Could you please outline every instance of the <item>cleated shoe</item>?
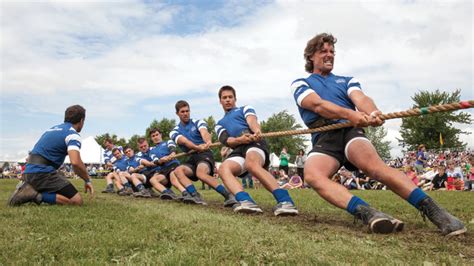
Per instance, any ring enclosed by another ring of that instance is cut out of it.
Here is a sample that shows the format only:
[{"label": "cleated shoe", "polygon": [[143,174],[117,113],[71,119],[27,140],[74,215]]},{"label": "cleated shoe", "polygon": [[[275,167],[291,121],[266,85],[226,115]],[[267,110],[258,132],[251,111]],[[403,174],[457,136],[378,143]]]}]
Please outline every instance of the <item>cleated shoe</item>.
[{"label": "cleated shoe", "polygon": [[289,202],[280,202],[273,208],[273,212],[275,216],[293,216],[298,215],[298,211],[293,203]]},{"label": "cleated shoe", "polygon": [[149,188],[147,189],[149,193],[151,196],[151,197],[155,198],[159,198],[160,196],[161,195],[157,193],[151,188]]},{"label": "cleated shoe", "polygon": [[448,237],[462,234],[466,232],[467,230],[462,222],[458,219],[439,206],[429,197],[421,201],[419,209],[424,220],[426,216],[428,219],[440,229],[442,235],[448,236]]},{"label": "cleated shoe", "polygon": [[237,202],[235,198],[232,194],[229,193],[225,198],[223,206],[226,207],[233,207],[236,203],[237,205]]},{"label": "cleated shoe", "polygon": [[[384,213],[373,208],[369,206],[363,205],[359,205],[356,209],[356,214],[354,215],[355,219],[359,219],[363,221],[364,224],[368,225],[369,230],[374,233],[386,234],[391,233],[397,230],[397,226],[403,230],[403,223]],[[398,221],[402,224],[400,224],[395,221]]]},{"label": "cleated shoe", "polygon": [[143,190],[133,193],[134,198],[135,197],[144,198],[151,198],[151,196],[148,190],[146,189],[141,189]]},{"label": "cleated shoe", "polygon": [[19,206],[25,203],[29,202],[33,202],[39,205],[41,202],[41,194],[36,191],[32,186],[27,183],[23,182],[21,185],[17,186],[17,188],[11,196],[8,201],[8,205],[11,206]]},{"label": "cleated shoe", "polygon": [[177,199],[177,196],[173,191],[169,190],[167,191],[162,192],[160,196],[159,196],[161,200],[173,200]]},{"label": "cleated shoe", "polygon": [[102,193],[115,193],[113,185],[109,186],[107,186],[106,189],[103,190]]},{"label": "cleated shoe", "polygon": [[199,193],[197,193],[193,196],[190,195],[190,196],[183,199],[183,202],[187,204],[195,204],[202,205],[206,205],[208,204],[204,201]]},{"label": "cleated shoe", "polygon": [[233,207],[233,211],[239,213],[245,213],[249,214],[258,213],[263,213],[262,209],[256,204],[254,202],[247,200],[243,200],[245,201],[238,201]]}]

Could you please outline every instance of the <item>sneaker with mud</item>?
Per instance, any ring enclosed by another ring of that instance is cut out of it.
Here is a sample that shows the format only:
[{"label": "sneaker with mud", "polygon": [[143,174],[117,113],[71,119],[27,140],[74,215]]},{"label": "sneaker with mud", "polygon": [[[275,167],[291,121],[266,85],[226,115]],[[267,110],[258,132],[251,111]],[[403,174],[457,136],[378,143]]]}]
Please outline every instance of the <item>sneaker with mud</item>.
[{"label": "sneaker with mud", "polygon": [[11,206],[19,206],[25,203],[29,202],[33,202],[39,205],[41,202],[41,194],[37,191],[30,185],[28,183],[24,183],[17,187],[17,188],[11,196],[8,201],[8,205]]},{"label": "sneaker with mud", "polygon": [[199,193],[196,193],[194,196],[190,195],[191,196],[186,198],[182,201],[185,202],[183,203],[190,204],[206,205],[208,204],[204,201]]},{"label": "sneaker with mud", "polygon": [[151,196],[148,190],[146,189],[141,189],[143,190],[133,193],[134,198],[135,197],[148,198],[151,198]]},{"label": "sneaker with mud", "polygon": [[275,216],[293,216],[298,215],[299,212],[298,211],[293,203],[289,202],[280,202],[274,207],[273,208],[273,212]]},{"label": "sneaker with mud", "polygon": [[133,189],[128,187],[127,187],[125,188],[124,188],[120,190],[117,192],[119,196],[128,196],[133,194]]},{"label": "sneaker with mud", "polygon": [[162,192],[160,196],[160,199],[163,200],[174,200],[178,197],[177,196],[174,192],[170,190],[165,190],[167,191]]},{"label": "sneaker with mud", "polygon": [[466,232],[467,230],[463,223],[460,220],[449,213],[446,210],[439,206],[437,204],[434,200],[429,197],[421,201],[419,209],[424,220],[427,216],[429,220],[438,227],[441,232],[441,234],[449,237],[462,234]]},{"label": "sneaker with mud", "polygon": [[233,195],[229,193],[226,197],[225,197],[223,206],[226,207],[233,207],[236,203],[237,205],[237,201]]},{"label": "sneaker with mud", "polygon": [[233,207],[233,211],[239,213],[245,213],[249,214],[258,213],[263,213],[262,209],[256,204],[254,202],[247,200],[243,200],[245,201],[238,201]]},{"label": "sneaker with mud", "polygon": [[101,192],[104,193],[115,193],[113,185],[109,185]]},{"label": "sneaker with mud", "polygon": [[354,214],[355,219],[359,219],[363,221],[364,224],[368,225],[369,230],[374,233],[387,234],[391,233],[397,230],[397,220],[390,216],[369,206],[365,205],[357,205],[355,216]]}]

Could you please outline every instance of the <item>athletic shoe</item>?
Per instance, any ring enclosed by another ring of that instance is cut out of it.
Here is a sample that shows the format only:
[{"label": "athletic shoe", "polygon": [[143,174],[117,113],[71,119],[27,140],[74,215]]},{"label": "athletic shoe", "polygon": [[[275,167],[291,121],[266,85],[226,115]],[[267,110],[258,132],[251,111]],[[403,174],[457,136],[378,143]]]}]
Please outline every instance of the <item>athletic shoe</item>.
[{"label": "athletic shoe", "polygon": [[273,212],[275,216],[293,216],[298,215],[298,211],[293,203],[289,202],[280,202],[274,207],[273,208]]},{"label": "athletic shoe", "polygon": [[451,236],[459,235],[465,233],[467,230],[464,225],[460,220],[449,213],[444,209],[439,206],[428,196],[427,198],[421,201],[419,209],[424,220],[426,219],[425,216],[440,229],[442,235]]},{"label": "athletic shoe", "polygon": [[[368,225],[369,230],[374,233],[387,234],[401,229],[396,228],[398,227],[403,229],[403,223],[386,214],[371,207],[366,205],[358,205],[354,217],[363,221],[364,224]],[[400,224],[395,221],[398,221],[402,224]]]},{"label": "athletic shoe", "polygon": [[245,213],[249,214],[258,213],[263,213],[262,209],[256,204],[254,202],[247,200],[243,200],[245,201],[238,201],[233,207],[233,211],[239,213]]},{"label": "athletic shoe", "polygon": [[123,188],[116,193],[120,196],[128,196],[133,194],[133,189],[130,187],[125,187]]},{"label": "athletic shoe", "polygon": [[113,185],[108,185],[110,186],[107,186],[105,190],[102,191],[102,193],[115,193]]},{"label": "athletic shoe", "polygon": [[204,201],[199,193],[197,193],[193,196],[190,195],[190,196],[183,199],[183,202],[187,204],[193,204],[206,205],[208,204]]},{"label": "athletic shoe", "polygon": [[148,188],[145,190],[149,190],[148,191],[151,196],[152,197],[156,198],[160,197],[160,194],[156,193],[152,188]]},{"label": "athletic shoe", "polygon": [[32,186],[27,183],[24,182],[19,186],[17,188],[11,196],[8,201],[8,205],[11,206],[19,206],[25,203],[29,202],[33,202],[39,205],[41,202],[41,194],[36,191]]},{"label": "athletic shoe", "polygon": [[162,192],[160,196],[160,199],[163,200],[174,200],[178,197],[177,196],[173,191],[169,190]]},{"label": "athletic shoe", "polygon": [[148,198],[151,198],[151,196],[148,190],[146,189],[141,189],[143,190],[133,193],[134,198],[135,197]]},{"label": "athletic shoe", "polygon": [[223,206],[226,207],[233,207],[236,203],[237,205],[237,201],[233,195],[229,193],[225,198]]}]

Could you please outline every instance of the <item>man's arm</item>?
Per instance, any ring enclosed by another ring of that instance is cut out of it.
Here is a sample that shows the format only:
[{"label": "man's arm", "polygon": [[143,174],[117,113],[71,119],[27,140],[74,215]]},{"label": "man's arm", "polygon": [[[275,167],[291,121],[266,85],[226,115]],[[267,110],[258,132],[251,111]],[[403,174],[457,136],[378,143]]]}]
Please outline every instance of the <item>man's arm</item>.
[{"label": "man's arm", "polygon": [[80,153],[78,150],[72,150],[72,149],[68,151],[68,153],[71,164],[73,167],[75,173],[85,181],[86,194],[88,190],[89,191],[93,194],[94,194],[94,190],[92,186],[91,179],[87,172],[86,168],[81,158]]},{"label": "man's arm", "polygon": [[355,111],[350,109],[341,107],[328,101],[322,99],[319,95],[313,92],[305,96],[305,97],[301,102],[301,107],[308,110],[312,111],[326,118],[331,119],[345,119],[350,121],[354,126],[359,127],[364,127],[368,126],[369,120],[369,116],[362,112]]},{"label": "man's arm", "polygon": [[368,115],[369,115],[370,118],[369,125],[374,126],[378,126],[383,125],[384,121],[377,117],[382,114],[378,109],[375,104],[373,100],[362,92],[361,90],[353,90],[349,95],[349,97],[355,105],[359,111],[363,112]]}]

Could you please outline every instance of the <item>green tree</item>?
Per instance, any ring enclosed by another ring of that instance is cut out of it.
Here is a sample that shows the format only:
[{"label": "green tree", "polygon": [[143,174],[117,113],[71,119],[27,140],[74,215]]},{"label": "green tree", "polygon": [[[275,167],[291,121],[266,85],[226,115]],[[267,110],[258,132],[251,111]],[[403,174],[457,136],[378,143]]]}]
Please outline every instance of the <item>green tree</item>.
[{"label": "green tree", "polygon": [[[402,138],[398,139],[401,145],[404,149],[413,150],[420,144],[424,144],[428,149],[451,148],[463,148],[467,145],[459,139],[459,134],[470,134],[452,126],[453,123],[468,124],[473,122],[469,113],[463,112],[440,112],[422,116],[403,118],[400,133]],[[456,102],[460,102],[460,89],[451,93],[447,92],[441,92],[437,90],[433,92],[421,91],[415,94],[412,99],[415,103],[412,108],[418,108],[436,105]],[[441,148],[440,139],[440,134],[442,135],[444,144]]]},{"label": "green tree", "polygon": [[105,139],[110,138],[115,146],[125,146],[127,143],[128,142],[124,139],[126,138],[117,138],[119,137],[115,134],[105,133],[106,134],[97,135],[95,138],[95,139],[99,145],[101,145],[104,149],[104,143]]},{"label": "green tree", "polygon": [[387,132],[383,126],[379,126],[381,127],[370,127],[364,128],[365,132],[365,134],[374,146],[377,152],[382,159],[389,159],[391,158],[390,151],[390,141],[386,141],[383,139],[387,136]]},{"label": "green tree", "polygon": [[176,120],[174,119],[170,119],[164,118],[159,121],[155,119],[151,122],[149,126],[146,130],[146,137],[151,146],[152,146],[153,141],[152,143],[150,136],[149,138],[149,133],[152,128],[158,128],[160,131],[162,135],[163,140],[168,140],[169,138],[169,134],[171,131],[176,125]]},{"label": "green tree", "polygon": [[[262,132],[273,132],[291,130],[301,129],[303,127],[295,121],[296,120],[293,115],[289,114],[287,110],[280,111],[282,112],[274,114],[265,121],[261,121],[261,126]],[[283,147],[286,147],[289,154],[292,155],[291,161],[300,149],[306,150],[305,143],[305,137],[301,135],[292,135],[294,136],[278,137],[268,138],[266,139],[268,146],[270,152],[274,152],[277,154],[279,154]]]},{"label": "green tree", "polygon": [[138,145],[137,141],[141,136],[137,134],[134,134],[134,135],[130,137],[130,138],[127,142],[127,146],[131,147],[135,152],[138,152]]}]

